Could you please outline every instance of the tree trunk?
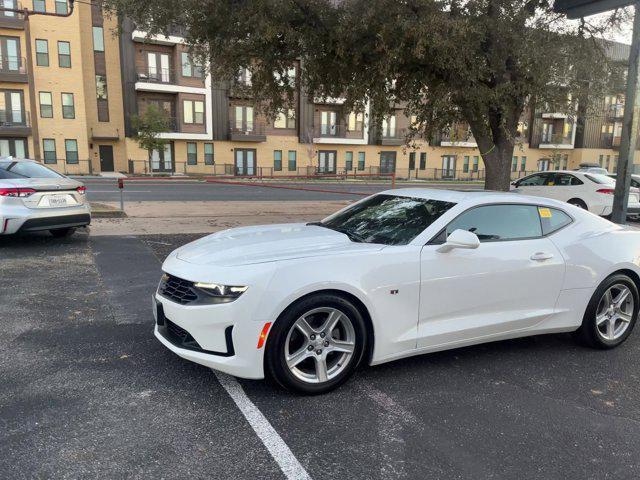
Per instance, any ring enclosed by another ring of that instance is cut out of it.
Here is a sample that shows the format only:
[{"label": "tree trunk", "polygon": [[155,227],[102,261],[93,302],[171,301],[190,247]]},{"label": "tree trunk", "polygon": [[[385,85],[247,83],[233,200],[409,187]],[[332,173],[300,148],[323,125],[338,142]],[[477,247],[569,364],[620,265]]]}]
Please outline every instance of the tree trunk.
[{"label": "tree trunk", "polygon": [[483,159],[485,167],[485,189],[497,191],[509,191],[511,180],[511,172],[512,160],[514,149],[514,142],[506,138],[500,138],[494,145],[493,149],[489,152],[483,155]]}]

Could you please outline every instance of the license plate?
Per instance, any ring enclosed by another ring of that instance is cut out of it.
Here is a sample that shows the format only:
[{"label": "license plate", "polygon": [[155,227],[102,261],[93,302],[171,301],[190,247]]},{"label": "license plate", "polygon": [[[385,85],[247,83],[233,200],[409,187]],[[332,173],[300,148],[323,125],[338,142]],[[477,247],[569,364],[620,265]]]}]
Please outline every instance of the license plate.
[{"label": "license plate", "polygon": [[62,207],[67,206],[67,199],[66,195],[50,195],[48,198],[50,208],[51,207]]}]

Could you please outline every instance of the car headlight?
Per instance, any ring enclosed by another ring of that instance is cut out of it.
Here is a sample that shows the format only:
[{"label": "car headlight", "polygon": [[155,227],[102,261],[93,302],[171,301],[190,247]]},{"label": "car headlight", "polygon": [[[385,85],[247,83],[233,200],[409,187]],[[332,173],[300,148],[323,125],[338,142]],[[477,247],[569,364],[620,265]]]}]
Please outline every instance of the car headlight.
[{"label": "car headlight", "polygon": [[229,302],[233,301],[242,295],[248,288],[247,286],[234,286],[202,282],[195,282],[194,287],[214,298],[219,300],[221,302]]}]

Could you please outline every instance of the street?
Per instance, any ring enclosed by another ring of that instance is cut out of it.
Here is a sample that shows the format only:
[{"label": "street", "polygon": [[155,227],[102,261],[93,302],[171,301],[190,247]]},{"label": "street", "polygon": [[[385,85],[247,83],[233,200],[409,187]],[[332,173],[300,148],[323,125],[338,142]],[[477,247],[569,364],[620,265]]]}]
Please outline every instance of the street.
[{"label": "street", "polygon": [[[124,195],[125,201],[284,201],[307,200],[350,200],[361,197],[358,193],[370,194],[390,189],[392,184],[387,183],[315,182],[269,182],[262,186],[257,182],[240,181],[243,185],[192,181],[170,180],[153,180],[125,181]],[[117,202],[120,198],[116,179],[84,179],[78,177],[87,187],[87,194],[90,201],[99,202]],[[417,182],[398,182],[397,188],[425,187],[432,188],[478,189],[483,186],[476,184],[454,184],[448,183],[432,184]]]},{"label": "street", "polygon": [[[90,236],[81,231],[73,237],[59,240],[44,234],[0,239],[2,266],[0,362],[3,387],[0,391],[1,444],[0,469],[4,478],[284,478],[281,469],[225,389],[214,372],[173,355],[154,338],[150,299],[159,279],[161,261],[172,249],[201,235]],[[640,359],[640,337],[634,335],[618,349],[600,352],[576,345],[569,334],[511,340],[416,357],[373,367],[363,367],[353,380],[330,394],[310,398],[289,394],[267,382],[238,380],[248,399],[261,412],[311,478],[385,479],[390,478],[468,479],[491,478],[635,479],[639,477],[640,399],[637,366]]]}]

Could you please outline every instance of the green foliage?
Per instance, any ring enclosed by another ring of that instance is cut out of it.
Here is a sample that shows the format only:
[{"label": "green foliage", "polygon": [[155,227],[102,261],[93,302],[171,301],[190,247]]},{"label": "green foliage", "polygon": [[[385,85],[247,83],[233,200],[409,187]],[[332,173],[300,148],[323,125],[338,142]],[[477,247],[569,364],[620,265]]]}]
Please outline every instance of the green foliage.
[{"label": "green foliage", "polygon": [[132,117],[131,122],[133,130],[136,132],[135,137],[140,147],[150,152],[154,150],[162,150],[167,142],[166,139],[159,138],[159,134],[169,131],[170,125],[170,120],[166,111],[158,106],[152,104],[147,106],[143,113]]},{"label": "green foliage", "polygon": [[430,138],[454,123],[468,123],[485,161],[489,188],[505,189],[509,188],[509,172],[518,123],[526,112],[543,106],[554,111],[576,112],[576,99],[596,97],[605,91],[612,72],[605,54],[606,44],[593,38],[620,20],[623,11],[597,24],[569,22],[551,11],[552,0],[187,0],[177,3],[172,0],[105,0],[108,7],[132,17],[140,27],[152,33],[168,32],[172,25],[186,25],[188,42],[201,57],[208,59],[213,78],[230,78],[242,67],[249,66],[252,71],[252,93],[266,114],[271,114],[292,103],[296,82],[283,83],[278,80],[296,60],[300,60],[301,70],[298,76],[310,96],[346,97],[345,109],[362,108],[366,98],[372,102],[372,121],[378,123],[394,102],[406,105],[408,114],[417,116],[419,126],[412,135]]}]

